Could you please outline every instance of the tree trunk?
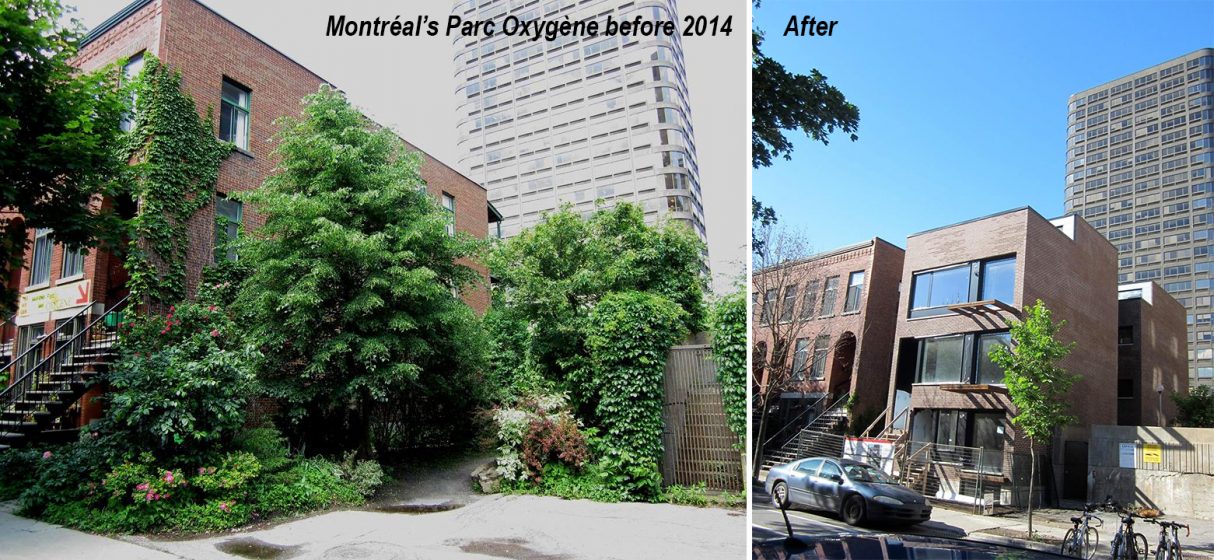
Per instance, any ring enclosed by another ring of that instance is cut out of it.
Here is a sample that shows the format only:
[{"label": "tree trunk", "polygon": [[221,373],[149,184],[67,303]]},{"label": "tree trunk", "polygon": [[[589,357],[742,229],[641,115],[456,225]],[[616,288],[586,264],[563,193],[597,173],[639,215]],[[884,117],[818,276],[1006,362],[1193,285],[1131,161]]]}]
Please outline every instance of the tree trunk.
[{"label": "tree trunk", "polygon": [[1033,507],[1035,472],[1036,465],[1034,441],[1030,437],[1030,456],[1031,458],[1028,503],[1028,528],[1029,538],[1031,541],[1033,534]]},{"label": "tree trunk", "polygon": [[753,461],[752,478],[757,480],[762,463],[764,452],[764,447],[763,443],[765,436],[766,425],[769,407],[767,405],[766,399],[764,399],[760,416],[760,420],[758,430],[755,436],[753,454],[754,454]]}]

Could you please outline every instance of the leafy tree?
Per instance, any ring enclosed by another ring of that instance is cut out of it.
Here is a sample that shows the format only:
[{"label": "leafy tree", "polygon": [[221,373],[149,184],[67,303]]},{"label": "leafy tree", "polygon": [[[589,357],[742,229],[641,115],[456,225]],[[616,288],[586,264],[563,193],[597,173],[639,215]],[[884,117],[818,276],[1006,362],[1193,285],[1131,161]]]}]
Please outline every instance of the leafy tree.
[{"label": "leafy tree", "polygon": [[722,389],[722,398],[729,427],[739,437],[739,448],[743,447],[745,443],[748,402],[747,397],[747,308],[744,292],[738,291],[723,298],[714,304],[710,316],[710,331],[712,335],[712,351],[718,379]]},{"label": "leafy tree", "polygon": [[1214,428],[1214,387],[1203,385],[1191,389],[1189,394],[1174,393],[1171,397],[1177,407],[1176,425],[1189,427]]},{"label": "leafy tree", "polygon": [[686,332],[697,332],[703,327],[705,313],[702,300],[707,281],[702,269],[703,244],[689,228],[671,223],[655,227],[645,224],[642,209],[627,203],[604,209],[585,220],[568,206],[547,214],[542,222],[497,246],[486,258],[494,277],[499,281],[500,303],[511,312],[518,329],[526,330],[525,353],[530,360],[515,367],[533,367],[560,391],[569,393],[585,418],[593,418],[596,400],[586,341],[587,322],[593,309],[607,294],[630,291],[648,292],[670,300],[684,311],[681,321]]},{"label": "leafy tree", "polygon": [[[0,218],[0,276],[5,277],[22,265],[22,257],[27,245],[27,228],[53,228],[55,240],[76,247],[116,241],[122,226],[116,215],[101,206],[102,196],[116,193],[117,180],[126,164],[119,151],[123,135],[119,125],[127,106],[112,68],[92,73],[80,73],[70,64],[83,34],[79,23],[61,24],[65,12],[57,0],[6,0],[0,7],[0,208],[20,214]],[[0,284],[0,311],[11,312],[17,294]]]},{"label": "leafy tree", "polygon": [[754,255],[760,259],[764,258],[767,247],[767,240],[762,233],[765,231],[770,231],[778,222],[778,218],[773,208],[764,205],[756,198],[752,196],[752,241],[751,248]]},{"label": "leafy tree", "polygon": [[[346,448],[351,442],[370,452],[372,407],[396,394],[422,399],[452,392],[476,394],[462,376],[480,367],[476,357],[481,348],[464,346],[476,324],[475,314],[460,299],[456,292],[479,279],[476,273],[459,261],[474,254],[479,243],[463,234],[452,237],[445,231],[450,218],[427,193],[419,171],[421,158],[389,130],[376,127],[337,91],[325,87],[305,99],[302,118],[283,119],[276,156],[280,159],[278,170],[257,189],[241,195],[266,221],[238,247],[250,270],[235,303],[247,334],[263,346],[259,377],[270,394],[286,400],[288,417],[296,422],[297,431],[315,444]],[[460,416],[457,411],[447,410],[448,419]]]},{"label": "leafy tree", "polygon": [[1011,320],[1010,330],[1012,347],[997,346],[989,354],[990,359],[1002,368],[1009,396],[1017,412],[1011,420],[1029,440],[1031,461],[1029,482],[1028,529],[1032,535],[1032,504],[1036,465],[1035,442],[1048,441],[1056,430],[1075,421],[1075,417],[1069,414],[1069,404],[1066,397],[1072,385],[1079,377],[1056,365],[1074,348],[1074,343],[1064,344],[1058,340],[1058,333],[1066,325],[1065,321],[1054,322],[1051,311],[1038,299],[1035,304],[1023,309],[1024,320]]},{"label": "leafy tree", "polygon": [[[798,129],[814,140],[828,145],[830,135],[837,129],[848,134],[853,141],[858,138],[855,133],[859,124],[859,112],[857,107],[849,102],[839,90],[827,82],[827,78],[814,68],[808,75],[790,73],[781,63],[763,54],[761,48],[764,37],[762,31],[755,29],[752,34],[752,167],[769,167],[776,156],[791,159],[792,143],[784,134],[786,130]],[[759,0],[754,1],[756,9],[760,6]]]}]

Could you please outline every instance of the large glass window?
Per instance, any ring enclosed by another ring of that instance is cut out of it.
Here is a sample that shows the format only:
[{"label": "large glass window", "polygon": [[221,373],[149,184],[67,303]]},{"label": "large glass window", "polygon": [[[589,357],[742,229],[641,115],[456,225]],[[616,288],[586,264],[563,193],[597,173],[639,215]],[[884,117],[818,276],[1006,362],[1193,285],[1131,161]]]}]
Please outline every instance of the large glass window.
[{"label": "large glass window", "polygon": [[812,367],[809,376],[813,379],[821,379],[825,377],[826,358],[828,354],[830,337],[827,335],[817,336],[814,345]]},{"label": "large glass window", "polygon": [[823,295],[822,304],[819,316],[829,316],[834,314],[839,278],[837,277],[826,278]]},{"label": "large glass window", "polygon": [[861,302],[865,275],[864,271],[857,271],[850,274],[844,310],[845,313],[858,311]]},{"label": "large glass window", "polygon": [[1002,368],[990,360],[989,353],[997,347],[1009,347],[1011,343],[1010,333],[1004,332],[979,335],[977,339],[977,368],[976,383],[995,384],[1002,384],[1004,380],[1004,373]]},{"label": "large glass window", "polygon": [[979,300],[996,300],[1007,303],[1012,303],[1014,299],[1015,273],[1016,261],[1014,257],[983,262],[981,279],[982,285],[982,291]]},{"label": "large glass window", "polygon": [[35,232],[35,237],[31,267],[29,285],[34,286],[49,283],[53,245],[50,228],[37,228]]},{"label": "large glass window", "polygon": [[250,91],[236,84],[225,79],[222,83],[221,94],[220,121],[220,139],[234,144],[244,150],[248,150],[249,144]]},{"label": "large glass window", "polygon": [[805,338],[796,340],[795,347],[793,365],[793,371],[792,376],[793,380],[800,380],[804,378],[805,370],[808,361],[809,343],[809,339]]},{"label": "large glass window", "polygon": [[800,316],[802,320],[812,318],[815,311],[818,294],[819,280],[813,280],[807,283],[803,298]]},{"label": "large glass window", "polygon": [[926,339],[921,342],[918,382],[923,383],[960,382],[964,366],[964,358],[965,338],[961,336],[951,336]]},{"label": "large glass window", "polygon": [[215,246],[214,244],[216,262],[224,260],[237,260],[236,248],[232,243],[237,239],[242,221],[242,202],[227,198],[220,193],[216,198]]},{"label": "large glass window", "polygon": [[796,301],[798,290],[798,286],[794,284],[785,288],[780,316],[780,322],[791,322],[794,316]]},{"label": "large glass window", "polygon": [[918,273],[913,276],[910,317],[921,317],[947,313],[947,306],[974,301],[995,300],[1012,304],[1014,300],[1016,258],[1012,256],[984,261],[978,261],[936,270]]}]

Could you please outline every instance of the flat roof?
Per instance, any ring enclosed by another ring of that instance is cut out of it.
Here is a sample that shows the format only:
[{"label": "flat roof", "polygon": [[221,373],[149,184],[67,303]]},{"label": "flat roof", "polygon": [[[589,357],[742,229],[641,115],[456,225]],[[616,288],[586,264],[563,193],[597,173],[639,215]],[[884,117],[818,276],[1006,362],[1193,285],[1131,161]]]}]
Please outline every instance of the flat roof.
[{"label": "flat roof", "polygon": [[1047,219],[1030,206],[1023,206],[991,214],[933,228],[910,234],[907,237],[909,238],[950,228],[980,221],[1004,215],[1027,210],[1037,215],[1043,219],[1049,221]]},{"label": "flat roof", "polygon": [[1079,91],[1069,96],[1068,101],[1072,101],[1081,96],[1086,97],[1089,93],[1114,85],[1114,82],[1119,82],[1155,72],[1165,67],[1175,65],[1176,63],[1195,55],[1214,55],[1214,48],[1206,47],[1208,48],[1201,48],[1165,61],[1112,79],[1095,86]]},{"label": "flat roof", "polygon": [[777,269],[801,264],[836,256],[878,244],[882,243],[904,252],[904,249],[880,237],[874,237],[869,240],[814,254],[806,257],[775,264],[766,268],[755,271],[759,272]]}]

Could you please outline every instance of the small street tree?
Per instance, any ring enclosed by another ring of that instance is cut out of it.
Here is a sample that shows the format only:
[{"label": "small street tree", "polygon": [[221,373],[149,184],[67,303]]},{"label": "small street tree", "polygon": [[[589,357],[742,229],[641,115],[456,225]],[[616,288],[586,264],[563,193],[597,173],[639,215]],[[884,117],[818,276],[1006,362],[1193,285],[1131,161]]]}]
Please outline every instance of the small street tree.
[{"label": "small street tree", "polygon": [[[764,443],[768,439],[767,428],[770,410],[780,395],[799,379],[798,362],[790,352],[798,338],[817,339],[811,323],[815,316],[810,306],[808,315],[805,308],[804,280],[813,276],[813,265],[806,263],[795,267],[811,255],[809,244],[800,233],[775,225],[775,219],[756,219],[752,225],[765,250],[753,255],[752,289],[758,298],[753,304],[755,316],[751,321],[755,344],[752,350],[751,384],[754,390],[754,410],[759,412],[752,444],[753,475],[757,475],[766,449]],[[817,294],[809,296],[816,302]]]},{"label": "small street tree", "polygon": [[1033,533],[1033,494],[1036,475],[1035,442],[1049,440],[1056,430],[1075,421],[1075,417],[1069,414],[1069,405],[1065,398],[1071,387],[1079,377],[1056,365],[1074,348],[1074,343],[1064,344],[1058,340],[1058,334],[1067,322],[1053,320],[1051,311],[1038,299],[1034,304],[1023,309],[1023,320],[1013,320],[1010,325],[1011,347],[998,346],[989,353],[990,359],[1002,368],[1008,393],[1016,412],[1011,420],[1029,440],[1031,464],[1030,468],[1028,510],[1028,527],[1030,538]]},{"label": "small street tree", "polygon": [[[478,275],[461,261],[475,253],[480,243],[464,234],[448,235],[450,217],[427,192],[420,173],[421,155],[408,149],[392,131],[374,125],[338,92],[326,87],[304,99],[303,117],[283,119],[278,150],[279,168],[260,188],[241,195],[266,220],[238,250],[251,271],[235,302],[242,328],[264,351],[258,377],[271,395],[286,400],[288,416],[298,421],[297,430],[311,443],[370,451],[372,409],[401,395],[413,397],[399,407],[433,406],[434,398],[471,398],[482,389],[472,380],[478,369],[479,344],[469,332],[477,330],[475,314],[458,296],[458,291],[477,281]],[[472,403],[446,408],[446,423],[463,417]]]}]

